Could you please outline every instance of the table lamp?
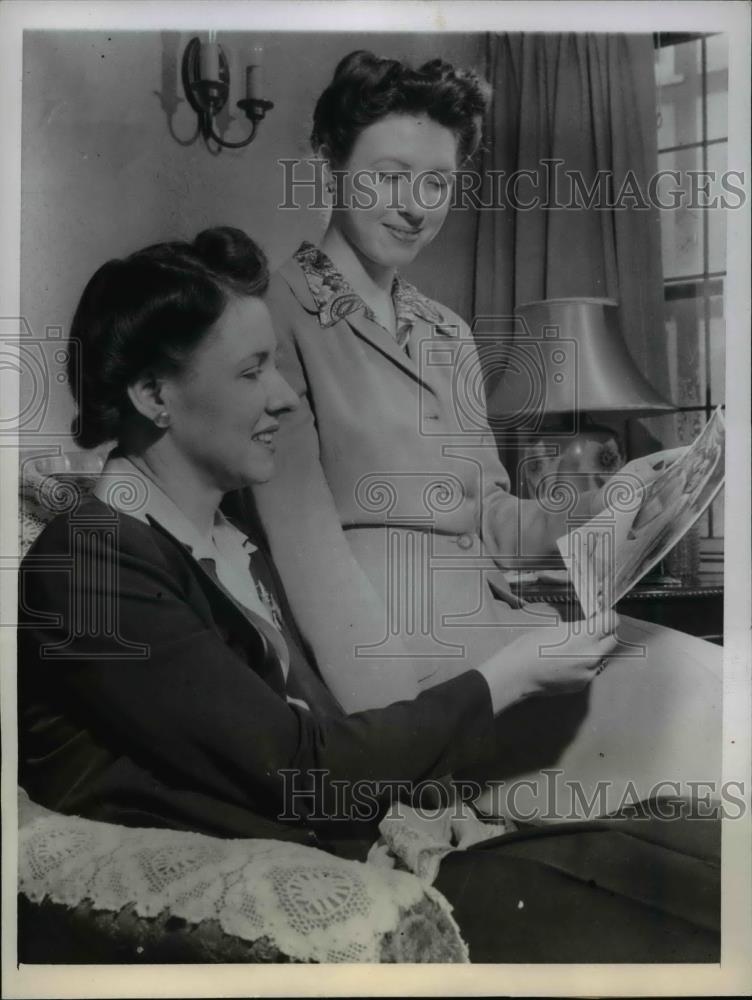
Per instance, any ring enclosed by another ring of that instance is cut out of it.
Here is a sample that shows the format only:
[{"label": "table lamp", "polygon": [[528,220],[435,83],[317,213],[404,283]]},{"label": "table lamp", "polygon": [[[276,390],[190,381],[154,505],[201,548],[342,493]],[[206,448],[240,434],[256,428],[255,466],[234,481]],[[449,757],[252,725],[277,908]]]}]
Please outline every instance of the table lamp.
[{"label": "table lamp", "polygon": [[517,487],[520,495],[533,496],[541,479],[569,482],[578,493],[599,486],[625,463],[625,448],[616,431],[593,419],[593,414],[617,414],[632,417],[671,412],[676,408],[660,396],[639,371],[631,357],[618,327],[618,304],[614,299],[577,297],[541,300],[517,306],[514,332],[502,348],[503,373],[488,399],[489,419],[494,430],[515,434],[520,452]]}]

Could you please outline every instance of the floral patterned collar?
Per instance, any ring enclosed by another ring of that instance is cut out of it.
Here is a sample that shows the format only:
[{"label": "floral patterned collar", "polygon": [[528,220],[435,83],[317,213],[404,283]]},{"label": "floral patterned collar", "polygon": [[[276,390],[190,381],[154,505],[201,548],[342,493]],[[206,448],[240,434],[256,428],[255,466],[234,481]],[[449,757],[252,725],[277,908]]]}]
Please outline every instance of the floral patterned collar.
[{"label": "floral patterned collar", "polygon": [[[322,327],[332,326],[341,319],[355,312],[362,311],[368,320],[378,323],[374,313],[347,281],[324,252],[309,242],[304,241],[293,256],[302,269],[317,309]],[[446,324],[446,319],[437,305],[396,274],[393,282],[392,293],[397,321],[397,343],[403,347],[416,320],[423,320],[433,325],[438,331],[448,335],[454,335],[454,328]]]}]

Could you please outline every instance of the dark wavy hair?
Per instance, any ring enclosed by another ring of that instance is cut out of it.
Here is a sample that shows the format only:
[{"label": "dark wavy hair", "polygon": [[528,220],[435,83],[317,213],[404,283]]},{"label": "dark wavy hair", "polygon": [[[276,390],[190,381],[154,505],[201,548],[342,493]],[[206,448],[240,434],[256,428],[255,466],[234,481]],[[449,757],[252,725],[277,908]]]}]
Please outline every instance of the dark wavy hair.
[{"label": "dark wavy hair", "polygon": [[335,163],[345,164],[359,135],[365,128],[389,115],[423,113],[452,131],[457,138],[459,163],[472,155],[480,143],[483,119],[490,95],[489,84],[472,71],[457,69],[438,58],[426,63],[416,70],[396,60],[380,58],[368,51],[357,50],[344,57],[337,66],[332,81],[318,99],[314,112],[311,142],[314,149],[326,144]]},{"label": "dark wavy hair", "polygon": [[208,331],[223,313],[230,295],[261,296],[267,288],[269,273],[265,254],[242,230],[226,227],[203,230],[193,242],[167,242],[150,246],[125,258],[108,261],[91,278],[81,296],[69,334],[79,350],[69,352],[68,381],[78,408],[79,418],[74,424],[75,440],[84,449],[119,438],[126,422],[136,415],[127,393],[128,386],[145,370],[163,374],[179,372]]}]

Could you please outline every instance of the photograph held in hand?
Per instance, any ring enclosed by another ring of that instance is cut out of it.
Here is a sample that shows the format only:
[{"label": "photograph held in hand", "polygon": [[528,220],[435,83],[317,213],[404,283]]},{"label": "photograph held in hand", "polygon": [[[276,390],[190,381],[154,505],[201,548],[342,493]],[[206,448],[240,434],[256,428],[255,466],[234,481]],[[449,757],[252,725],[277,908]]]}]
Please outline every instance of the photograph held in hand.
[{"label": "photograph held in hand", "polygon": [[722,411],[717,409],[696,440],[678,454],[652,455],[641,461],[642,466],[648,465],[655,477],[640,488],[631,476],[629,466],[624,467],[603,489],[619,500],[589,521],[557,541],[586,618],[615,604],[676,545],[707,509],[723,486],[724,476],[725,425]]}]

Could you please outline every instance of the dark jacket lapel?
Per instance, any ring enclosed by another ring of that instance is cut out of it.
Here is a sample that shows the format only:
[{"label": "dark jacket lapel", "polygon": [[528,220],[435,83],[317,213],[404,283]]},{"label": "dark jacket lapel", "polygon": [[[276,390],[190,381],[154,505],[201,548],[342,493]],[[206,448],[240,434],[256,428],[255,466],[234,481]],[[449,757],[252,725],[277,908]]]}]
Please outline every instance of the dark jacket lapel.
[{"label": "dark jacket lapel", "polygon": [[283,588],[273,563],[264,546],[252,538],[253,543],[257,546],[252,558],[254,576],[264,587],[278,606],[281,622],[281,629],[290,653],[290,665],[287,687],[288,692],[291,696],[303,699],[320,716],[339,716],[343,714],[341,706],[311,664],[311,660],[305,651],[305,643],[297,628]]},{"label": "dark jacket lapel", "polygon": [[[217,622],[231,622],[232,630],[244,638],[244,644],[259,650],[253,658],[252,668],[269,683],[272,688],[284,696],[286,692],[286,683],[279,652],[280,638],[266,620],[241,604],[224,588],[214,572],[193,557],[188,548],[152,517],[148,517],[150,525],[168,539],[177,548],[209,599],[211,607],[218,610]],[[253,583],[249,575],[249,587]]]}]

